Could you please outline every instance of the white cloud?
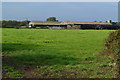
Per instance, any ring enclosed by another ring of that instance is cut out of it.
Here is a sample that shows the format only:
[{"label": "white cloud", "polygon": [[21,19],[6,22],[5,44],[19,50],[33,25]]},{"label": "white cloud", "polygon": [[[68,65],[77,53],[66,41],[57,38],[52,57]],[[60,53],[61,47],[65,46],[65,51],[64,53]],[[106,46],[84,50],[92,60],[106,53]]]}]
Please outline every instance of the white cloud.
[{"label": "white cloud", "polygon": [[120,0],[2,0],[2,2],[119,2]]}]

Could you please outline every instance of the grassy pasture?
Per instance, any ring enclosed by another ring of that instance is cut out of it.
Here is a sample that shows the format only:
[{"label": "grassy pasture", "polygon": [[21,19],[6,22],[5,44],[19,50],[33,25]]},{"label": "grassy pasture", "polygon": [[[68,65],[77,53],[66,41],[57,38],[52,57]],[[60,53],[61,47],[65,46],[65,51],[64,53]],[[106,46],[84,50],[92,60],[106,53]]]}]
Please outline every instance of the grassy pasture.
[{"label": "grassy pasture", "polygon": [[105,39],[109,34],[112,31],[108,30],[60,30],[40,29],[2,29],[2,38],[3,66],[3,77],[17,78],[21,78],[23,77],[28,78],[32,77],[33,78],[54,78],[52,77],[58,78],[62,78],[60,77],[67,78],[115,78],[115,71],[113,67],[109,66],[110,61],[108,56],[100,54],[98,53],[104,49],[104,43]]}]

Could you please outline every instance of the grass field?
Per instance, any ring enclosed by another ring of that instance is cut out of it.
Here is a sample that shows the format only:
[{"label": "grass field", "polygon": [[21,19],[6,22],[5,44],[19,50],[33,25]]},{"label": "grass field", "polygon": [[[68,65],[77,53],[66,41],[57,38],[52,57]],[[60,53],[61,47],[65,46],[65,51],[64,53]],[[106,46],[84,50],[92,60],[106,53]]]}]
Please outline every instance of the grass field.
[{"label": "grass field", "polygon": [[3,56],[3,77],[12,78],[23,78],[21,77],[30,78],[62,78],[111,78],[115,78],[115,71],[113,67],[108,65],[111,63],[108,56],[100,54],[100,52],[104,49],[104,45],[105,39],[109,34],[112,31],[108,30],[60,30],[40,29],[3,29],[2,40],[3,38],[2,44],[3,44],[2,48]]}]

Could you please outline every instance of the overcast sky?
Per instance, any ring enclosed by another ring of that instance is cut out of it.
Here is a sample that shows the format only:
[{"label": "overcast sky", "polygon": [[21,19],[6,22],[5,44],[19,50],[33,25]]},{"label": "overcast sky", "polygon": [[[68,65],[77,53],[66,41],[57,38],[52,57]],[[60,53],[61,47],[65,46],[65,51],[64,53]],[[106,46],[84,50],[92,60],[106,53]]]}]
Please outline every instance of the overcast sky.
[{"label": "overcast sky", "polygon": [[3,20],[23,20],[27,19],[32,20],[37,20],[44,21],[46,18],[51,17],[55,17],[60,21],[66,20],[79,21],[105,21],[110,19],[114,21],[117,21],[118,19],[118,3],[116,2],[3,2],[2,5],[2,16]]}]

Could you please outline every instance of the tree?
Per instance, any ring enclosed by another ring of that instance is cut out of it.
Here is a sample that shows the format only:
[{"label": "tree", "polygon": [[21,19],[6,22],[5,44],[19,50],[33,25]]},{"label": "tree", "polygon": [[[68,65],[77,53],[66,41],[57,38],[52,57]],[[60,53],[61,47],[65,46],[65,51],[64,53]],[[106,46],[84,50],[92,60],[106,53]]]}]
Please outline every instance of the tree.
[{"label": "tree", "polygon": [[26,20],[25,21],[21,21],[20,24],[20,26],[27,26],[28,25],[30,21]]},{"label": "tree", "polygon": [[21,21],[9,20],[7,21],[3,20],[2,23],[2,27],[5,28],[17,28],[21,26],[27,26],[28,25],[30,21],[26,20],[25,21]]},{"label": "tree", "polygon": [[53,21],[57,22],[59,21],[55,18],[57,17],[50,17],[45,20],[47,21]]},{"label": "tree", "polygon": [[2,23],[2,27],[5,28],[13,28],[17,26],[19,26],[19,22],[14,20],[10,20],[8,21],[3,20]]}]

